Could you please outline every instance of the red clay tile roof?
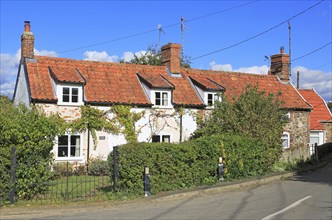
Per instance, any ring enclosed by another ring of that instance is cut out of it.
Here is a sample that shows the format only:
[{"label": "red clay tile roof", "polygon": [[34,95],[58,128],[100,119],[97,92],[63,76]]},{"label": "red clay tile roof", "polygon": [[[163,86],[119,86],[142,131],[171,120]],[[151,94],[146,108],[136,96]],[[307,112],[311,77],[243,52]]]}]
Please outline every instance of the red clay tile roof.
[{"label": "red clay tile roof", "polygon": [[187,74],[195,79],[195,80],[202,81],[207,77],[220,85],[226,89],[225,93],[225,97],[229,100],[239,97],[246,86],[246,84],[253,86],[257,85],[259,90],[274,94],[279,96],[283,103],[282,107],[289,109],[299,109],[310,110],[311,108],[299,94],[293,86],[289,83],[283,83],[276,77],[278,76],[268,75],[252,74],[232,72],[216,71],[198,70],[187,70]]},{"label": "red clay tile roof", "polygon": [[146,84],[149,88],[153,88],[170,89],[174,89],[174,86],[172,85],[165,79],[159,74],[149,73],[139,73],[137,74],[144,84]]},{"label": "red clay tile roof", "polygon": [[144,92],[140,83],[139,77],[143,78],[151,87],[172,89],[173,98],[172,101],[176,105],[203,107],[204,105],[201,99],[193,87],[190,77],[208,89],[221,89],[222,87],[226,89],[226,98],[231,99],[240,95],[246,84],[257,85],[260,90],[265,90],[269,93],[279,94],[284,103],[284,108],[310,110],[310,107],[290,83],[282,84],[276,76],[238,73],[181,68],[181,75],[178,77],[172,77],[167,74],[165,66],[156,66],[90,61],[77,60],[60,58],[36,56],[36,62],[27,62],[26,65],[31,95],[31,99],[55,101],[57,100],[53,91],[50,73],[56,82],[84,83],[84,89],[85,101],[92,103],[147,105],[152,105]]},{"label": "red clay tile roof", "polygon": [[219,91],[224,91],[225,89],[220,85],[209,78],[205,77],[200,77],[199,79],[195,79],[195,77],[193,76],[189,76],[189,77],[193,82],[195,85],[206,91],[206,90]]},{"label": "red clay tile roof", "polygon": [[310,130],[325,130],[320,122],[321,121],[331,121],[332,123],[332,117],[331,113],[325,103],[323,99],[318,95],[314,89],[299,89],[300,94],[304,97],[309,104],[313,106],[313,110],[310,113]]}]

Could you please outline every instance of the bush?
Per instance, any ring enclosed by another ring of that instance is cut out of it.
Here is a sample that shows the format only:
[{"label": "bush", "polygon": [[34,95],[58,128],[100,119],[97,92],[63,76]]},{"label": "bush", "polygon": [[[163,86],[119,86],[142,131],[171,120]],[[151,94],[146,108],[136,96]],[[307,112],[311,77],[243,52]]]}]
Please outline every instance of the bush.
[{"label": "bush", "polygon": [[[218,182],[217,170],[219,157],[222,156],[225,164],[225,172],[224,179],[229,180],[257,176],[271,171],[272,167],[276,160],[270,158],[273,148],[269,149],[256,139],[233,135],[217,135],[213,136],[205,137],[178,144],[160,143],[140,143],[123,145],[118,148],[118,165],[119,173],[117,185],[119,191],[128,193],[141,194],[144,190],[144,166],[150,167],[151,183],[151,194],[157,194],[161,192],[211,184]],[[108,158],[108,163],[112,168],[113,158],[113,151]]]},{"label": "bush", "polygon": [[[217,146],[200,146],[199,141],[192,141],[179,144],[159,143],[141,143],[124,145],[118,148],[118,165],[119,167],[118,186],[119,191],[137,194],[141,194],[144,189],[143,183],[144,177],[144,167],[147,166],[150,168],[151,182],[151,192],[154,194],[164,191],[173,190],[195,186],[203,185],[211,182],[211,178],[214,179],[213,183],[217,182],[217,164],[219,153]],[[109,156],[108,160],[111,167],[113,160],[113,151]]]},{"label": "bush", "polygon": [[96,159],[91,159],[90,163],[89,164],[89,169],[88,173],[89,175],[100,176],[109,175],[110,170],[109,169],[109,163],[106,161],[102,160],[98,158]]},{"label": "bush", "polygon": [[[226,180],[236,179],[246,177],[250,177],[266,173],[272,169],[275,159],[270,159],[271,152],[261,143],[253,138],[249,138],[233,135],[217,135],[213,136],[205,137],[178,144],[160,143],[142,143],[122,145],[118,149],[118,166],[119,172],[117,185],[118,189],[122,193],[142,194],[144,190],[144,166],[150,167],[151,183],[151,194],[157,194],[161,192],[211,184],[218,182],[217,170],[218,168],[218,160],[221,155],[224,159],[226,171],[224,176]],[[108,163],[112,168],[113,158],[113,151],[108,158]]]}]

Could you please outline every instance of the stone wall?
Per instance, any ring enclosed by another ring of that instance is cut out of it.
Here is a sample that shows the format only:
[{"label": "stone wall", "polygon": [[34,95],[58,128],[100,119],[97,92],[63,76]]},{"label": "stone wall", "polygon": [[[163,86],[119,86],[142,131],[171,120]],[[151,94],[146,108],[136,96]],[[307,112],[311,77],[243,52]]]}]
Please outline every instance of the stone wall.
[{"label": "stone wall", "polygon": [[290,134],[290,146],[288,149],[284,149],[283,156],[282,154],[282,159],[288,161],[293,161],[297,159],[302,159],[307,160],[310,156],[309,145],[308,145],[310,140],[309,137],[310,137],[309,124],[310,120],[309,115],[310,111],[292,111],[290,115],[289,123],[285,126],[284,131],[289,132]]},{"label": "stone wall", "polygon": [[325,135],[326,133],[326,140],[323,140],[328,143],[332,143],[332,122],[321,122],[322,125],[326,132]]}]

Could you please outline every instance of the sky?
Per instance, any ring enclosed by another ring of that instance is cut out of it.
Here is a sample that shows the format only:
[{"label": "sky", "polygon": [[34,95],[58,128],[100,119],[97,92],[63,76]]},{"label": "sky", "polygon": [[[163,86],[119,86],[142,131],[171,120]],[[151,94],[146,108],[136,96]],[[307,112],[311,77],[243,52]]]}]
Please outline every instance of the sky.
[{"label": "sky", "polygon": [[[332,0],[282,1],[269,1],[265,0],[255,1],[97,1],[71,0],[63,1],[30,1],[0,0],[0,94],[12,97],[15,86],[20,56],[20,38],[24,28],[24,21],[31,21],[31,29],[35,37],[35,54],[77,59],[116,62],[120,59],[130,60],[134,55],[146,51],[148,47],[161,46],[170,42],[182,44],[184,54],[190,58],[192,68],[243,72],[261,74],[267,74],[270,63],[269,56],[280,53],[280,47],[285,47],[285,53],[291,53],[292,83],[296,86],[296,72],[299,71],[300,88],[310,89],[314,88],[325,101],[332,101],[332,47],[331,43],[332,21]],[[184,18],[183,27],[181,30],[181,18]],[[163,30],[159,32],[158,25]]]}]

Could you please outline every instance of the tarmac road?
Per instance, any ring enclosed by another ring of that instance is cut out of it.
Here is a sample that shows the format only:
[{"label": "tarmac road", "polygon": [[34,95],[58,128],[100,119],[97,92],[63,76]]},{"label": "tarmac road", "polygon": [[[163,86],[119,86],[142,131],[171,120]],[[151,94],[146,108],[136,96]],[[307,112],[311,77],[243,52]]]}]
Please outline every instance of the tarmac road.
[{"label": "tarmac road", "polygon": [[1,219],[261,219],[265,220],[274,219],[332,219],[332,162],[324,167],[315,171],[287,178],[287,180],[275,180],[269,183],[265,181],[238,184],[238,186],[233,186],[226,190],[221,189],[228,187],[223,186],[212,189],[197,191],[193,191],[162,197],[158,197],[117,204],[109,202],[99,203],[91,205],[59,207],[45,207],[37,208],[33,207],[17,208],[5,208],[1,210]]}]

